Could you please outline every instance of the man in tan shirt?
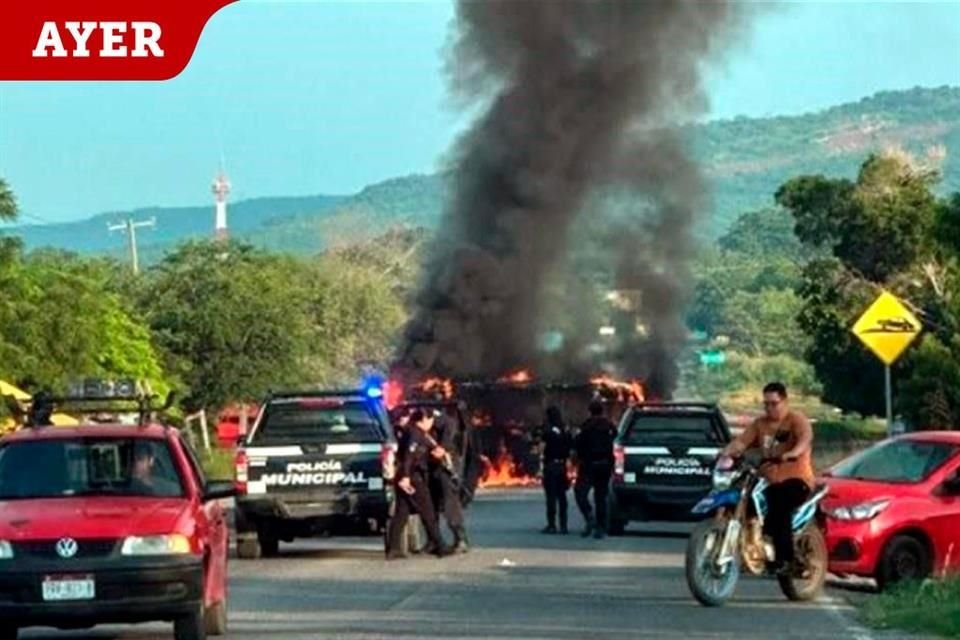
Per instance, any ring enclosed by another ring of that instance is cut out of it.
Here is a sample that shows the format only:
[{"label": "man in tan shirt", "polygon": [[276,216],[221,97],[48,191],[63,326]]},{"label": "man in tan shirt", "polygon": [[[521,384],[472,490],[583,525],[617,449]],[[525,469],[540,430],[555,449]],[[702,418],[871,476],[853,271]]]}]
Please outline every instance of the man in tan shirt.
[{"label": "man in tan shirt", "polygon": [[775,566],[778,571],[792,571],[794,556],[792,520],[794,512],[811,494],[815,476],[812,461],[813,430],[809,421],[801,412],[790,410],[786,388],[782,383],[774,382],[763,387],[764,415],[758,418],[739,436],[726,447],[721,455],[732,457],[742,456],[747,450],[760,449],[765,461],[761,468],[762,475],[770,484],[766,490],[767,512],[764,523],[764,531],[773,541],[776,557]]}]

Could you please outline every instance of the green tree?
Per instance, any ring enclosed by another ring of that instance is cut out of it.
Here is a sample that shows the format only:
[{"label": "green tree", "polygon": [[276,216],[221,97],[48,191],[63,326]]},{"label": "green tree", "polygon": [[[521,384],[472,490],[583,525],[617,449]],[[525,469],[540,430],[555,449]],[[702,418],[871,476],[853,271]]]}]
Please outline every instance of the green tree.
[{"label": "green tree", "polygon": [[856,183],[845,180],[833,180],[820,176],[804,176],[787,182],[775,193],[777,202],[792,212],[796,220],[796,233],[802,241],[813,247],[828,247],[845,266],[865,279],[875,282],[884,282],[916,262],[928,247],[936,217],[937,203],[931,188],[936,177],[932,174],[916,170],[904,159],[895,155],[871,155],[861,168]]},{"label": "green tree", "polygon": [[[388,367],[395,352],[397,338],[406,318],[406,313],[401,299],[388,283],[382,264],[374,263],[370,265],[346,259],[341,255],[329,255],[315,260],[303,271],[303,287],[305,298],[310,348],[308,356],[311,371],[316,382],[331,385],[355,385],[363,366],[372,366],[384,370]],[[388,269],[394,262],[387,259]]]},{"label": "green tree", "polygon": [[955,338],[948,346],[933,335],[927,335],[910,357],[911,367],[910,374],[898,387],[898,407],[901,413],[909,417],[914,426],[921,429],[954,429],[960,427],[960,338]]},{"label": "green tree", "polygon": [[15,196],[12,190],[9,186],[6,181],[0,178],[0,221],[8,222],[17,219],[18,208]]},{"label": "green tree", "polygon": [[797,323],[797,315],[802,307],[802,300],[792,290],[768,288],[756,293],[741,291],[735,293],[724,301],[721,322],[717,328],[720,333],[729,337],[734,348],[751,356],[774,356],[783,355],[802,360],[808,341]]},{"label": "green tree", "polygon": [[788,211],[777,208],[768,208],[757,211],[749,212],[739,217],[731,227],[718,241],[718,245],[723,251],[767,260],[786,259],[794,263],[801,263],[811,254],[810,248],[801,243],[794,230],[794,220]]},{"label": "green tree", "polygon": [[117,377],[133,377],[149,382],[156,391],[162,393],[168,388],[168,383],[147,329],[137,316],[130,302],[107,290],[108,269],[104,263],[82,259],[64,252],[44,251],[24,257],[18,253],[4,271],[4,299],[0,312],[0,375],[19,381],[30,379],[38,386],[62,390],[72,381],[88,376]]},{"label": "green tree", "polygon": [[[798,293],[804,302],[798,321],[810,340],[807,356],[824,388],[824,400],[845,409],[867,414],[883,414],[883,365],[850,334],[851,326],[882,289],[890,290],[910,303],[943,343],[949,344],[956,329],[956,315],[950,308],[950,289],[957,259],[950,257],[950,242],[939,238],[958,218],[951,201],[938,201],[932,190],[938,175],[901,152],[871,155],[864,163],[855,182],[818,176],[804,176],[788,181],[776,193],[778,203],[789,210],[796,220],[796,234],[810,248],[830,251],[831,257],[814,260],[804,269]],[[896,365],[895,374],[902,388],[918,394],[920,378],[926,356],[908,357]],[[924,413],[908,401],[904,406],[914,418]],[[935,394],[919,393],[921,397],[943,399]],[[930,342],[928,354],[938,343]]]},{"label": "green tree", "polygon": [[183,245],[145,273],[141,304],[156,341],[163,351],[168,367],[185,385],[184,406],[190,411],[202,408],[215,410],[235,401],[258,399],[271,388],[303,384],[310,381],[305,355],[309,327],[304,302],[306,298],[299,272],[303,268],[299,261],[271,255],[247,245],[232,243],[224,247],[215,243],[196,242]]}]

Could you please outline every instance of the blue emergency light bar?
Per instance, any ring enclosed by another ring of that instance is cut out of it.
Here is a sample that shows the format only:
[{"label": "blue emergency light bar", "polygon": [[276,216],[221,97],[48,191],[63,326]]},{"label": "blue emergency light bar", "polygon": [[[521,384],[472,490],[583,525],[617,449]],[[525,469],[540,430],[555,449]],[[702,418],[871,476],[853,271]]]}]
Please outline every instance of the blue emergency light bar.
[{"label": "blue emergency light bar", "polygon": [[384,398],[384,391],[383,389],[385,382],[381,376],[367,376],[362,382],[361,387],[364,393],[368,398],[375,399]]}]

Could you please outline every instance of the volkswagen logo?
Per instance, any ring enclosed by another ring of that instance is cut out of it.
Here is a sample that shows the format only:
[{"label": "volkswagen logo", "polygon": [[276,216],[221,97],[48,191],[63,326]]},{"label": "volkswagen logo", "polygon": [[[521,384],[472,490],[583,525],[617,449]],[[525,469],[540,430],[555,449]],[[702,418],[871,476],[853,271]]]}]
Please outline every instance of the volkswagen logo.
[{"label": "volkswagen logo", "polygon": [[62,538],[55,544],[56,552],[60,557],[65,559],[75,557],[78,551],[78,543],[73,538]]}]

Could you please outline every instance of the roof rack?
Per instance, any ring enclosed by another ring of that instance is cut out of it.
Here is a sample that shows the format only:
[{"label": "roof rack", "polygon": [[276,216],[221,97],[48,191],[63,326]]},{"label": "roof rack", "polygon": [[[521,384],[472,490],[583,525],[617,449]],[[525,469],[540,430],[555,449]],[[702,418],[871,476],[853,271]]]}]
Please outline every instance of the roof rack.
[{"label": "roof rack", "polygon": [[84,407],[76,413],[100,413],[117,412],[117,404],[130,403],[136,404],[139,426],[145,426],[154,413],[161,413],[171,409],[175,399],[175,392],[171,391],[162,405],[153,405],[158,396],[149,394],[102,396],[68,396],[58,397],[42,392],[35,394],[29,404],[29,408],[25,409],[13,396],[5,396],[6,403],[18,420],[22,420],[25,426],[33,428],[41,428],[53,426],[51,416],[57,409],[67,405],[79,405]]}]

